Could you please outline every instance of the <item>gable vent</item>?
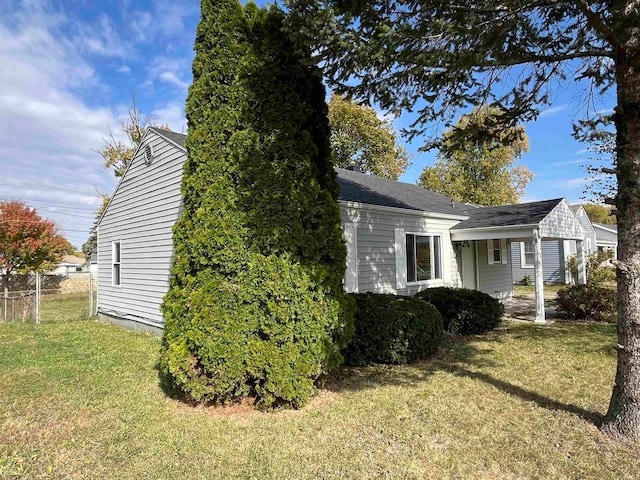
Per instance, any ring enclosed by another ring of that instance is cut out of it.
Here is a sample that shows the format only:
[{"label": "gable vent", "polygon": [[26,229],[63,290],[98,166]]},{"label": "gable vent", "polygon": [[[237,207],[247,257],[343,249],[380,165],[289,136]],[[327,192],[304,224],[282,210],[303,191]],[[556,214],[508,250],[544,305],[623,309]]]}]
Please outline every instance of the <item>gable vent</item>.
[{"label": "gable vent", "polygon": [[153,161],[154,158],[153,151],[152,147],[150,145],[146,145],[145,150],[145,164],[147,165],[151,165]]}]

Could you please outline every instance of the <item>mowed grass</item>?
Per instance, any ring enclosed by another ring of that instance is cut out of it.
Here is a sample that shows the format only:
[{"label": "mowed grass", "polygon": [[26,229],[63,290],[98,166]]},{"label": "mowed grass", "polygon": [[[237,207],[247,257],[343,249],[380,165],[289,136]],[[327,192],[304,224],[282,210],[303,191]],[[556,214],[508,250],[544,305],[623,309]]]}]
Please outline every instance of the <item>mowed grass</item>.
[{"label": "mowed grass", "polygon": [[615,369],[614,326],[593,324],[556,324],[545,327],[513,322],[486,336],[447,339],[447,344],[435,359],[411,366],[344,369],[304,408],[297,411],[257,412],[248,407],[209,408],[189,406],[166,398],[160,389],[155,365],[159,346],[158,338],[79,317],[84,304],[82,299],[50,302],[43,307],[43,323],[0,324],[0,478],[210,479],[215,478],[364,478],[631,479],[640,476],[639,447],[614,442],[599,432],[596,425],[606,410]]}]

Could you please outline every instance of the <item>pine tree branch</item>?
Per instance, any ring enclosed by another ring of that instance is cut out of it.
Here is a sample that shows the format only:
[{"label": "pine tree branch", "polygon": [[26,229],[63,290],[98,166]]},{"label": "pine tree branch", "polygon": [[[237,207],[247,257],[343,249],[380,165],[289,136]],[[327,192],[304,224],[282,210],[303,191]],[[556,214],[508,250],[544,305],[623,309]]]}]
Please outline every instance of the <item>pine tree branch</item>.
[{"label": "pine tree branch", "polygon": [[583,0],[574,0],[576,5],[584,14],[589,24],[618,52],[623,52],[625,49],[617,40],[613,32],[604,22],[601,17],[591,10],[588,4]]}]

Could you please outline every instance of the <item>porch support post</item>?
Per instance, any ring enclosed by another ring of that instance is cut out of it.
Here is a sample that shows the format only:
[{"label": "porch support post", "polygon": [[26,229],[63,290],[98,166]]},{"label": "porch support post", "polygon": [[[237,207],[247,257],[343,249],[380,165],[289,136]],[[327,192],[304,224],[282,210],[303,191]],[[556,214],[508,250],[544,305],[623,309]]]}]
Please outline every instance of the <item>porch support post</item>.
[{"label": "porch support post", "polygon": [[578,284],[583,284],[583,285],[587,283],[586,268],[585,256],[584,247],[584,242],[581,240],[577,240],[576,245],[578,273]]},{"label": "porch support post", "polygon": [[546,323],[544,303],[544,284],[543,275],[542,252],[542,243],[539,230],[535,229],[533,233],[534,266],[535,288],[536,314],[535,319],[535,323]]}]

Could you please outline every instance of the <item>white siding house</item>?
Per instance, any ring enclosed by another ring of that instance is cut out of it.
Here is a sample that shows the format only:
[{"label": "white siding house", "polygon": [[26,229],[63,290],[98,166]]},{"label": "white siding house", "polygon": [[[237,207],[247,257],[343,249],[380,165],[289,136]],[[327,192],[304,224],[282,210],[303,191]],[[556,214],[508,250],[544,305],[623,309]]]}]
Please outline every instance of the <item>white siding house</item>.
[{"label": "white siding house", "polygon": [[[577,240],[581,249],[585,231],[564,199],[500,207],[474,208],[421,187],[336,168],[340,188],[339,201],[347,253],[347,268],[344,280],[345,290],[352,292],[379,292],[411,295],[423,289],[438,286],[451,286],[477,289],[500,298],[509,297],[513,293],[512,255],[513,243],[534,239]],[[169,287],[170,268],[173,254],[172,229],[181,212],[182,200],[180,190],[183,165],[186,158],[183,135],[151,127],[116,189],[98,225],[98,313],[102,318],[128,327],[160,332],[165,324],[159,307]],[[541,268],[535,268],[538,296],[542,295]],[[536,264],[541,260],[541,253],[536,249],[534,256]]]},{"label": "white siding house", "polygon": [[[577,253],[575,240],[548,240],[542,242],[543,279],[545,283],[558,284],[569,283],[573,281],[568,267],[570,258]],[[527,242],[522,241],[512,244],[513,282],[519,283],[528,275],[533,276],[532,251],[533,245],[531,241]],[[596,252],[596,232],[582,205],[570,205],[571,209],[584,230],[584,254],[588,256]],[[558,218],[552,222],[558,222],[562,220]]]}]

